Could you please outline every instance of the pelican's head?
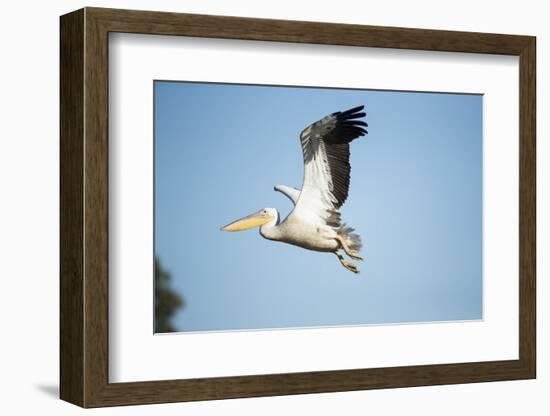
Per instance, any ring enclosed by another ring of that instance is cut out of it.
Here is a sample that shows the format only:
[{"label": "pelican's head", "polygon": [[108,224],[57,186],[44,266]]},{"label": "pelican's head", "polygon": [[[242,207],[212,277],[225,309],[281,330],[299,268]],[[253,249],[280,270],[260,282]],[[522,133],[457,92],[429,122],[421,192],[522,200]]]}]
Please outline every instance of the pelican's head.
[{"label": "pelican's head", "polygon": [[221,228],[221,230],[226,231],[240,231],[263,225],[271,222],[272,221],[276,222],[278,215],[277,210],[273,208],[264,208],[256,212],[247,216],[237,220]]}]

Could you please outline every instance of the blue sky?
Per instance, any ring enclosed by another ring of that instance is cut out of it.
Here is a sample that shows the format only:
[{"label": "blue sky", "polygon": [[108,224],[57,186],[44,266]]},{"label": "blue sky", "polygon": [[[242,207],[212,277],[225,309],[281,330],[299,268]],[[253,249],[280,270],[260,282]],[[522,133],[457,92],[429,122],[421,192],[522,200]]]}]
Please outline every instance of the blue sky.
[{"label": "blue sky", "polygon": [[[173,288],[184,296],[187,305],[173,318],[179,331],[209,331],[482,319],[482,96],[478,95],[237,85],[155,81],[155,250],[165,268],[171,273]],[[369,134],[351,144],[351,185],[348,199],[342,210],[343,219],[362,236],[364,261],[358,263],[362,273],[356,275],[343,268],[333,254],[319,253],[263,239],[257,229],[236,233],[220,232],[220,226],[264,207],[277,208],[282,219],[292,210],[291,202],[272,188],[278,184],[302,187],[303,166],[299,134],[304,127],[330,113],[359,105],[366,107]]]}]

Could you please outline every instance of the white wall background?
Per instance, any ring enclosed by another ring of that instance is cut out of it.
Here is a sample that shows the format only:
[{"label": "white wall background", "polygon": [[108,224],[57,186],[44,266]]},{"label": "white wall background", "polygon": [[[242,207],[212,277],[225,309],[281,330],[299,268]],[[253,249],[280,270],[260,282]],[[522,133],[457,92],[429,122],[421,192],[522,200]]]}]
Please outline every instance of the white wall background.
[{"label": "white wall background", "polygon": [[542,213],[549,208],[548,192],[543,191],[550,171],[544,165],[550,163],[550,147],[544,137],[544,103],[550,98],[545,63],[550,53],[550,28],[544,2],[531,0],[517,1],[464,1],[447,2],[420,0],[372,2],[351,0],[303,2],[288,0],[265,2],[243,0],[219,1],[213,0],[171,1],[167,0],[81,1],[55,0],[44,2],[21,1],[4,3],[1,14],[0,115],[0,257],[1,261],[0,294],[1,337],[0,352],[0,408],[2,414],[46,414],[65,415],[78,414],[84,410],[58,400],[58,140],[58,69],[59,54],[58,16],[83,6],[96,6],[286,19],[537,35],[538,45],[538,252],[538,301],[539,359],[537,380],[343,393],[279,397],[89,410],[88,414],[118,415],[189,414],[197,415],[258,414],[389,414],[456,415],[489,413],[502,415],[515,414],[543,415],[549,412],[550,366],[544,350],[549,333],[541,330],[550,310],[543,303],[550,298],[545,279],[544,241],[548,241],[550,229]]}]

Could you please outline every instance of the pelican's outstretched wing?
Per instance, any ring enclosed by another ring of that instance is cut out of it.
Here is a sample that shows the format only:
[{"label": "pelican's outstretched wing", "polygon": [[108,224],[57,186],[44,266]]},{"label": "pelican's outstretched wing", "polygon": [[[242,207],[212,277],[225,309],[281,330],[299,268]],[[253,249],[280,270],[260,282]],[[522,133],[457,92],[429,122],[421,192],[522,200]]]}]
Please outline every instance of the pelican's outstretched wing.
[{"label": "pelican's outstretched wing", "polygon": [[297,202],[301,192],[301,190],[296,188],[284,185],[276,185],[273,190],[280,192],[286,196],[291,200],[295,206]]},{"label": "pelican's outstretched wing", "polygon": [[364,106],[359,106],[346,111],[333,113],[312,124],[302,131],[300,137],[304,159],[304,181],[301,193],[292,214],[314,222],[321,222],[333,226],[340,226],[340,215],[338,210],[347,199],[350,180],[349,143],[355,139],[366,134],[367,123],[358,119],[365,117]]}]

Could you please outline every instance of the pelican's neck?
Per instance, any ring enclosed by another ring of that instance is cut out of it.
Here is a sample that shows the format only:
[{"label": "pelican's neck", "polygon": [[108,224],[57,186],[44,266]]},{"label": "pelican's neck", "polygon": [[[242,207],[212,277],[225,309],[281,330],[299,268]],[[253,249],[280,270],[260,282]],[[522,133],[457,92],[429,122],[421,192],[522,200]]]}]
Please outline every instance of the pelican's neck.
[{"label": "pelican's neck", "polygon": [[260,233],[264,238],[272,240],[277,240],[279,235],[279,230],[277,226],[278,226],[279,222],[279,214],[277,210],[275,218],[268,222],[264,224],[260,227]]}]

